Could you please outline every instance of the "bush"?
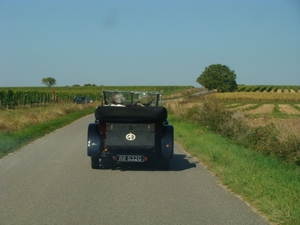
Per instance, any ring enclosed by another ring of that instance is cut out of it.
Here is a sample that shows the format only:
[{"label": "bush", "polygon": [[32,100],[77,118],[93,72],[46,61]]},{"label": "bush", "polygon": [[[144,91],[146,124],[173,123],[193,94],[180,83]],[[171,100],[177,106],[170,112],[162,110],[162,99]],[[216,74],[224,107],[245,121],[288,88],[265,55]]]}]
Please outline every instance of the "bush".
[{"label": "bush", "polygon": [[210,100],[206,99],[201,107],[199,106],[194,106],[191,108],[187,110],[186,117],[194,122],[197,122],[204,126],[210,127],[210,129],[217,132],[222,130],[220,128],[221,124],[224,124],[229,116],[230,112],[223,109],[223,107],[217,103],[218,102],[214,100]]},{"label": "bush", "polygon": [[277,149],[276,154],[278,156],[282,156],[280,157],[288,161],[297,165],[298,166],[300,166],[300,140],[294,136],[288,136],[282,144],[281,143],[280,149]]},{"label": "bush", "polygon": [[195,105],[187,110],[185,117],[191,121],[198,123],[203,126],[209,127],[211,130],[231,139],[236,139],[236,140],[240,139],[240,133],[247,129],[246,128],[242,120],[244,116],[239,112],[234,112],[227,110],[215,100],[210,100],[206,99],[201,107],[196,105]]},{"label": "bush", "polygon": [[253,149],[254,149],[259,152],[261,152],[267,155],[272,155],[273,149],[280,145],[280,140],[279,142],[278,135],[279,131],[276,128],[274,124],[270,124],[265,126],[260,126],[249,129],[249,130],[246,136],[246,140],[247,145]]}]

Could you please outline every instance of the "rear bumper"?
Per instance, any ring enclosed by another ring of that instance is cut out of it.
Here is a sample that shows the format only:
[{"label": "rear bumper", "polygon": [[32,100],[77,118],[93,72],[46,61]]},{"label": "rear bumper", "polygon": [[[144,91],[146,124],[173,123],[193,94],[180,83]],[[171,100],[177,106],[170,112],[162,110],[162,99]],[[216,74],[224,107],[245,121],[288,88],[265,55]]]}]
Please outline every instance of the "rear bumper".
[{"label": "rear bumper", "polygon": [[160,154],[153,149],[116,149],[112,149],[108,152],[103,151],[100,155],[100,158],[108,158],[112,159],[118,156],[124,155],[133,156],[141,156],[146,157],[149,159],[155,159],[162,158]]}]

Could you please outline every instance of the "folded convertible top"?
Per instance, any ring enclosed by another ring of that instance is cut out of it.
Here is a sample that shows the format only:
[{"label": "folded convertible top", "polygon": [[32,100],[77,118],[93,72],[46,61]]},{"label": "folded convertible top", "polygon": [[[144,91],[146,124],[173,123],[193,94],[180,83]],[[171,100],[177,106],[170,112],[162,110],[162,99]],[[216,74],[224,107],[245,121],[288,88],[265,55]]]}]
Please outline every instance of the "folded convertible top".
[{"label": "folded convertible top", "polygon": [[164,122],[167,118],[167,111],[165,107],[124,107],[104,106],[100,106],[96,108],[95,113],[95,118],[101,122],[107,122],[140,123],[149,123]]}]

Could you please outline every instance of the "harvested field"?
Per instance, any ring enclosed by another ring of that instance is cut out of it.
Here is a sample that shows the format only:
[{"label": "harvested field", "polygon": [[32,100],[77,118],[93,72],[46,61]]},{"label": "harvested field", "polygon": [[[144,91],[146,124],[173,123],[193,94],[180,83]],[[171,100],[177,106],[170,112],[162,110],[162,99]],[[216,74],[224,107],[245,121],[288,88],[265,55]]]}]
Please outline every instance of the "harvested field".
[{"label": "harvested field", "polygon": [[300,111],[297,110],[290,105],[284,104],[280,104],[279,107],[280,111],[281,111],[287,114],[295,114],[293,115],[297,114],[300,114]]},{"label": "harvested field", "polygon": [[296,135],[294,136],[300,137],[300,119],[296,118],[289,118],[285,119],[279,118],[268,119],[263,117],[264,118],[245,118],[244,120],[246,124],[252,127],[263,126],[265,126],[272,123],[281,131],[281,134],[290,135]]},{"label": "harvested field", "polygon": [[253,110],[249,110],[244,113],[251,114],[267,114],[272,113],[274,106],[273,104],[265,104],[263,105],[258,108]]}]

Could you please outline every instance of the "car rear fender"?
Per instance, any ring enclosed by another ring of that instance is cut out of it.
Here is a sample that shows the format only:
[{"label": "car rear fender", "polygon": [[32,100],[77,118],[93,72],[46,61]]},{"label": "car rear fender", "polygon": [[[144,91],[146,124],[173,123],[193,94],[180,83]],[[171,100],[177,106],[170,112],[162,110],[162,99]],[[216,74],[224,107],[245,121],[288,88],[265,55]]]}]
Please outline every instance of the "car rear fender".
[{"label": "car rear fender", "polygon": [[87,155],[92,157],[99,156],[101,151],[101,147],[103,147],[103,143],[104,144],[99,130],[98,123],[92,123],[88,125],[87,142]]},{"label": "car rear fender", "polygon": [[174,147],[174,129],[172,125],[170,125],[164,124],[165,134],[161,140],[161,148],[162,158],[165,159],[170,159],[173,157]]}]

